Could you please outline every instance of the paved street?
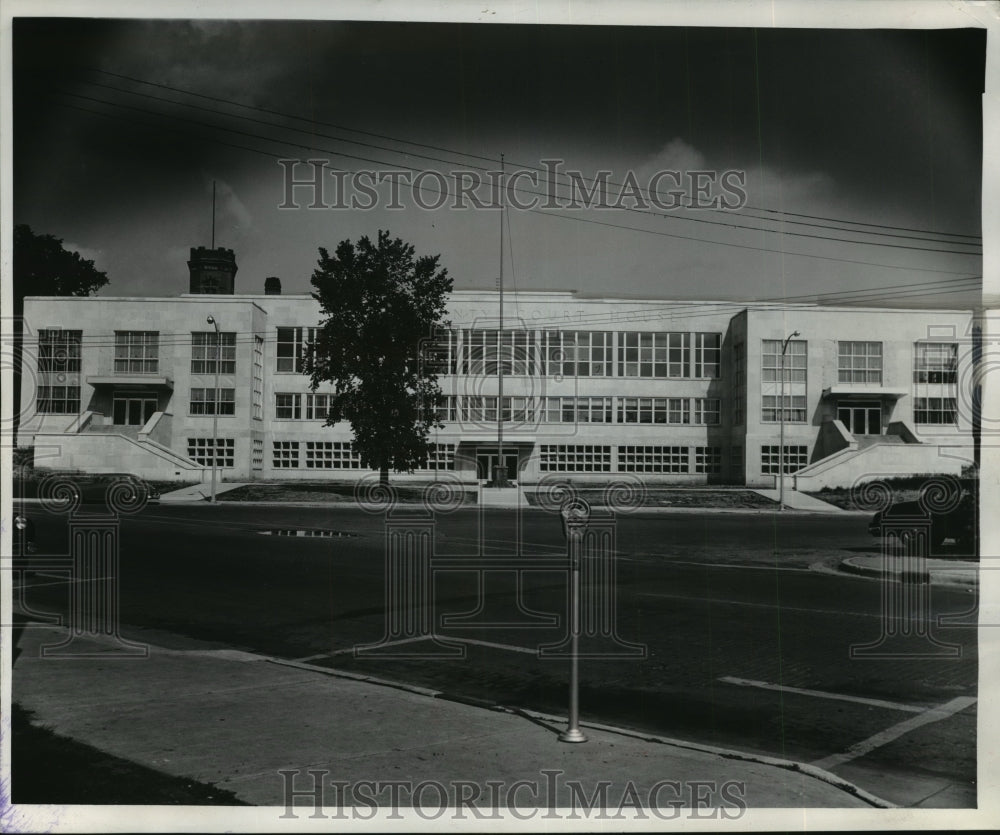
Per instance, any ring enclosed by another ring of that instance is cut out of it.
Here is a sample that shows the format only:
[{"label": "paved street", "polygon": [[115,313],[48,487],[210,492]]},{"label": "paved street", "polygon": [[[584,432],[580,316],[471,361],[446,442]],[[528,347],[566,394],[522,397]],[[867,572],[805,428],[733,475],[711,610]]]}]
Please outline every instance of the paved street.
[{"label": "paved street", "polygon": [[[965,807],[975,803],[977,645],[973,628],[931,628],[933,638],[959,647],[960,657],[944,659],[851,659],[850,646],[877,642],[883,630],[882,589],[877,581],[834,573],[841,558],[877,550],[862,515],[824,516],[705,512],[618,517],[617,609],[611,629],[621,641],[600,644],[604,654],[644,644],[645,657],[584,659],[581,663],[581,710],[588,719],[684,739],[820,764],[894,803]],[[462,510],[437,520],[435,560],[455,559],[460,568],[435,571],[433,611],[437,634],[465,657],[404,657],[433,650],[428,641],[413,641],[355,658],[354,647],[379,642],[392,628],[386,617],[385,521],[354,508],[155,506],[121,523],[121,619],[128,637],[168,646],[196,640],[200,646],[241,649],[427,686],[469,699],[565,714],[568,663],[562,658],[538,657],[539,645],[560,643],[566,633],[566,572],[557,565],[565,550],[559,523],[548,514],[528,512],[517,529],[514,512]],[[35,611],[65,611],[68,584],[58,573],[42,572],[29,577],[25,601]],[[67,553],[65,520],[37,513],[40,555]],[[934,587],[930,602],[934,615],[963,613],[976,603],[969,591]],[[287,536],[272,531],[334,530],[343,536]],[[514,571],[512,566],[554,559],[552,569]],[[501,565],[506,554],[509,570],[476,571],[477,559]]]}]

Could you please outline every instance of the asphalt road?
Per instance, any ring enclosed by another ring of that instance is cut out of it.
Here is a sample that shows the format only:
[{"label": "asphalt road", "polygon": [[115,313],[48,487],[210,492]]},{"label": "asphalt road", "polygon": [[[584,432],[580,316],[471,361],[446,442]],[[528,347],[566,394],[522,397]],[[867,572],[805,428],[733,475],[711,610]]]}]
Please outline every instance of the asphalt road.
[{"label": "asphalt road", "polygon": [[[977,648],[974,628],[917,624],[938,640],[958,646],[957,658],[915,658],[913,652],[935,648],[923,634],[893,645],[897,658],[851,658],[850,647],[877,642],[886,627],[881,583],[834,572],[841,558],[877,550],[861,515],[702,513],[620,516],[617,521],[616,587],[581,648],[604,656],[581,661],[581,710],[584,718],[726,747],[818,763],[895,803],[963,807],[975,804]],[[568,665],[565,657],[538,657],[538,646],[559,644],[566,637],[567,573],[561,565],[566,551],[558,520],[548,514],[463,510],[436,519],[433,604],[423,610],[446,646],[399,638],[421,634],[410,605],[398,623],[387,619],[385,520],[350,508],[160,505],[120,522],[120,610],[126,636],[161,644],[188,640],[264,653],[432,687],[466,698],[565,714]],[[24,603],[38,611],[66,611],[66,576],[44,570],[28,577]],[[66,519],[38,512],[38,568],[69,552]],[[935,586],[929,600],[933,616],[964,613],[975,605],[974,594]],[[287,536],[273,531],[334,530],[338,536]],[[356,658],[355,647],[375,644],[374,650]]]}]

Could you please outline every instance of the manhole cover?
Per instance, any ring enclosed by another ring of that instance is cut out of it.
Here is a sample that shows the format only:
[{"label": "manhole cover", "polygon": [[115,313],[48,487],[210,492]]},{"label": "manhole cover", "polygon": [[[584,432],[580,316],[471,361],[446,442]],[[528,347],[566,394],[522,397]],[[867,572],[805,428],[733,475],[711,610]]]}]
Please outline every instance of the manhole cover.
[{"label": "manhole cover", "polygon": [[291,529],[277,528],[257,531],[262,535],[293,537],[311,537],[324,538],[357,537],[361,535],[355,532],[325,529]]}]

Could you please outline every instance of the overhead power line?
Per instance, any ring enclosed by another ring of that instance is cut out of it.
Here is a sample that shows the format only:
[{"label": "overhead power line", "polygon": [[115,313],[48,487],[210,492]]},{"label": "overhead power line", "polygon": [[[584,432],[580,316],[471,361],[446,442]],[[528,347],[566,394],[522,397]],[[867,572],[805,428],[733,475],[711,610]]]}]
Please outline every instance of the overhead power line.
[{"label": "overhead power line", "polygon": [[[421,143],[389,135],[364,130],[340,124],[318,120],[296,114],[271,109],[193,91],[94,68],[83,68],[87,71],[144,85],[229,106],[263,113],[281,118],[305,122],[311,125],[319,125],[362,135],[429,150],[439,151],[489,163],[496,162],[492,157],[426,143]],[[815,224],[802,221],[784,220],[790,224],[823,227],[825,223],[834,223],[847,224],[931,235],[981,240],[981,236],[915,227],[897,226],[867,222],[841,218],[792,212],[757,206],[747,205],[745,209],[778,215],[784,218],[803,218],[807,220],[823,221],[824,223]],[[511,161],[511,166],[539,173],[550,174],[549,169],[536,165]],[[857,230],[843,230],[867,234],[876,234],[902,238],[921,239],[903,235],[897,235],[887,232],[868,232],[857,228]],[[143,94],[92,82],[86,82],[133,95],[142,96]],[[184,106],[195,107],[189,103],[149,96],[153,98]],[[454,162],[424,155],[413,154],[424,158],[455,164]],[[607,180],[607,184],[623,189],[625,184]],[[598,182],[593,178],[580,177],[583,181],[593,183]],[[398,153],[412,153],[405,150],[385,149]],[[341,138],[342,141],[364,144],[354,140]],[[653,191],[640,189],[638,190],[652,196]],[[486,166],[474,166],[480,170],[487,170]],[[235,114],[223,114],[231,117],[238,118]],[[568,185],[565,183],[554,183],[553,185]],[[757,218],[763,220],[773,220],[770,218]],[[721,212],[722,210],[715,209],[710,211]],[[960,244],[959,240],[950,243]],[[833,229],[838,227],[826,227]]]}]

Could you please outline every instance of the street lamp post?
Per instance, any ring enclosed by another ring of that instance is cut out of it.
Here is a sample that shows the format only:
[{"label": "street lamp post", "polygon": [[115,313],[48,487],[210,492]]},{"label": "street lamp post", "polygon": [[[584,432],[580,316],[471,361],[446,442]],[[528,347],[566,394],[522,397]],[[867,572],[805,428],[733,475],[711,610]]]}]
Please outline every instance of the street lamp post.
[{"label": "street lamp post", "polygon": [[221,339],[219,326],[213,315],[208,315],[207,323],[213,325],[216,339],[215,344],[216,349],[215,366],[215,382],[213,411],[212,452],[211,503],[216,503],[217,468],[218,462],[218,414],[220,402],[219,379],[221,360]]},{"label": "street lamp post", "polygon": [[786,338],[782,345],[780,361],[780,391],[778,404],[780,429],[779,434],[779,511],[783,511],[785,507],[784,500],[784,439],[785,405],[784,399],[785,383],[785,356],[789,342],[794,338],[800,336],[799,331],[795,331]]}]

